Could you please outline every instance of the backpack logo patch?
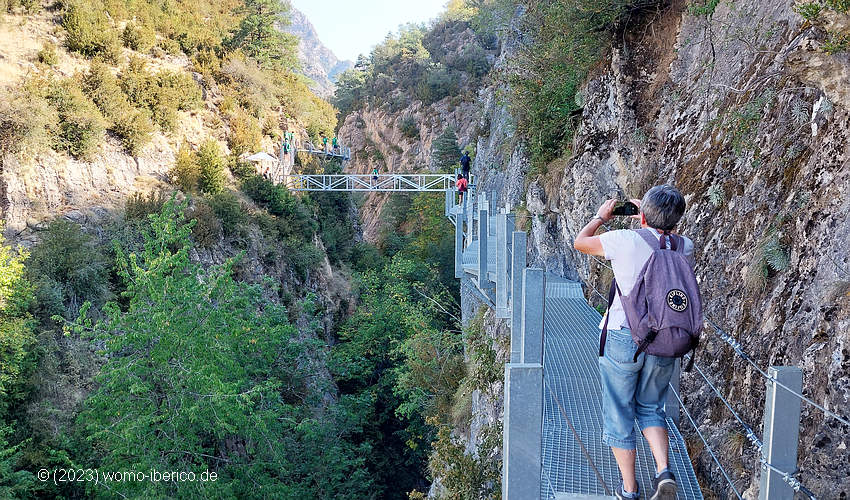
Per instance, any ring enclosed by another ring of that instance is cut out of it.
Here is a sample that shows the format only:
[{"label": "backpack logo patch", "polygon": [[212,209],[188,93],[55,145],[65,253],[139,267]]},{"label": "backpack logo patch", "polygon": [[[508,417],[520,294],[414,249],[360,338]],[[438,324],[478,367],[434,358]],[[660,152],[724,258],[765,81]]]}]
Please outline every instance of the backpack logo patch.
[{"label": "backpack logo patch", "polygon": [[681,312],[688,308],[688,298],[686,294],[681,290],[677,289],[673,289],[667,294],[666,299],[667,305],[672,309],[677,312]]}]

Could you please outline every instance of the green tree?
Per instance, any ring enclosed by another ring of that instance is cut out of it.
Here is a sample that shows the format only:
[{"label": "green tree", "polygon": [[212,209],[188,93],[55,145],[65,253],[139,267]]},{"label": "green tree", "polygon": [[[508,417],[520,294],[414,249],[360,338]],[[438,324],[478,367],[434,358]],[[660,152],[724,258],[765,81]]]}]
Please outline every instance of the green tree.
[{"label": "green tree", "polygon": [[438,171],[442,172],[451,171],[452,167],[459,162],[460,156],[460,149],[458,145],[458,139],[454,127],[448,125],[441,135],[436,138],[433,142],[431,150],[431,157],[432,167]]},{"label": "green tree", "polygon": [[[24,263],[28,255],[20,250],[15,251],[5,245],[5,239],[0,232],[0,417],[5,417],[10,404],[21,397],[21,385],[24,376],[34,363],[32,352],[35,344],[34,324],[29,311],[33,301],[33,289],[26,277]],[[0,447],[0,461],[4,458],[1,453],[4,447]],[[3,430],[0,426],[0,437],[3,437]]]},{"label": "green tree", "polygon": [[199,170],[199,186],[202,192],[215,194],[221,192],[224,187],[224,166],[225,162],[218,142],[213,139],[209,139],[202,143],[195,155],[195,161],[197,162]]},{"label": "green tree", "polygon": [[464,372],[462,349],[459,337],[452,334],[453,320],[446,312],[451,306],[452,298],[436,279],[432,268],[422,262],[397,255],[384,268],[363,273],[358,279],[358,288],[363,301],[355,313],[340,332],[340,343],[334,346],[330,366],[343,393],[371,403],[362,410],[365,423],[360,438],[383,452],[367,457],[367,465],[375,480],[377,495],[395,498],[419,486],[434,430],[425,424],[425,415],[450,415],[451,399]]},{"label": "green tree", "polygon": [[78,224],[60,218],[51,222],[38,245],[33,248],[27,271],[36,287],[39,316],[45,319],[57,314],[64,314],[70,317],[75,316],[85,300],[99,305],[107,296],[108,288],[108,264],[106,258],[90,236],[82,232]]},{"label": "green tree", "polygon": [[229,41],[229,46],[234,49],[239,49],[265,66],[292,68],[296,65],[295,51],[298,41],[293,35],[282,32],[278,28],[289,24],[289,3],[281,0],[246,0],[243,6],[237,9],[237,15],[244,16]]},{"label": "green tree", "polygon": [[[106,470],[215,471],[216,482],[131,482],[111,485],[111,490],[88,483],[90,495],[158,498],[176,496],[187,498],[362,498],[368,496],[372,484],[362,465],[369,447],[354,445],[346,438],[359,426],[346,406],[323,408],[321,402],[330,387],[312,372],[312,360],[322,361],[323,343],[300,335],[287,321],[287,311],[263,298],[262,286],[236,281],[232,275],[237,258],[213,267],[190,261],[192,223],[185,223],[183,209],[171,199],[151,220],[140,255],[117,249],[117,272],[127,287],[122,294],[125,304],[107,303],[102,310],[103,320],[92,322],[87,305],[70,329],[92,336],[95,344],[108,358],[78,420],[79,431],[85,438],[84,456]],[[307,302],[302,309],[316,309]]]}]

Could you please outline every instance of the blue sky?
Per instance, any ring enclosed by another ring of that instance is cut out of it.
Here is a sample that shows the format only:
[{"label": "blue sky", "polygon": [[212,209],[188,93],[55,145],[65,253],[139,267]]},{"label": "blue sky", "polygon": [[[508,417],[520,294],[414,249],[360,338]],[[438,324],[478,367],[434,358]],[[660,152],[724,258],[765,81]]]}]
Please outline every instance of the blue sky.
[{"label": "blue sky", "polygon": [[314,26],[321,41],[341,59],[355,60],[359,53],[368,54],[375,45],[384,39],[388,32],[397,30],[398,26],[410,22],[425,22],[437,16],[443,9],[448,0],[369,0],[365,1],[349,0],[289,0],[293,6],[304,13]]}]

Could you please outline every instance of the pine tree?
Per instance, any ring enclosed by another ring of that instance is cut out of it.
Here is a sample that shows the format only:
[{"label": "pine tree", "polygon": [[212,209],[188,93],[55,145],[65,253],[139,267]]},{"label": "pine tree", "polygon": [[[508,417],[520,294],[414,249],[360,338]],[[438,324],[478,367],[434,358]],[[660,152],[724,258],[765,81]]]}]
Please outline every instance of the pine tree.
[{"label": "pine tree", "polygon": [[214,194],[222,191],[224,186],[224,160],[221,154],[221,150],[217,142],[213,139],[209,139],[202,144],[196,154],[196,159],[199,169],[199,183],[201,191]]},{"label": "pine tree", "polygon": [[229,40],[230,48],[239,49],[265,66],[292,68],[296,65],[295,51],[298,41],[293,35],[283,32],[279,29],[289,24],[289,3],[281,0],[246,0],[243,6],[236,10],[236,14],[244,16],[239,26]]},{"label": "pine tree", "polygon": [[447,126],[443,133],[433,141],[431,151],[431,164],[433,170],[442,172],[449,171],[459,162],[460,154],[460,149],[458,145],[458,140],[453,126]]}]

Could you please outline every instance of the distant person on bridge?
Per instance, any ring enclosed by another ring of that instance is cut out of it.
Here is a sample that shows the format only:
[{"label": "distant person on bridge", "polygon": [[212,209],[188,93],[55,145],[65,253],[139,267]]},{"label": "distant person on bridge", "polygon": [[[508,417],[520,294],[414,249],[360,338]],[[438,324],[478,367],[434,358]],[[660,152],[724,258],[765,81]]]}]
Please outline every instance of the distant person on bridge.
[{"label": "distant person on bridge", "polygon": [[378,177],[378,168],[374,166],[372,174],[373,173],[372,179],[374,186],[372,187],[377,187]]},{"label": "distant person on bridge", "polygon": [[[635,319],[631,298],[642,295],[636,284],[648,289],[648,281],[639,281],[650,258],[659,259],[657,250],[663,245],[683,253],[689,264],[693,266],[693,244],[691,240],[671,233],[684,213],[686,204],[680,192],[670,185],[660,185],[650,189],[641,200],[631,200],[639,209],[639,214],[631,216],[641,221],[642,232],[630,230],[614,230],[593,236],[600,226],[611,219],[617,200],[608,200],[598,209],[596,217],[585,226],[575,239],[574,247],[581,252],[611,260],[616,285],[612,283],[609,307],[600,327],[603,331],[599,362],[603,394],[603,442],[610,446],[617,462],[623,479],[616,492],[618,499],[640,498],[635,471],[636,450],[635,418],[652,451],[656,464],[656,473],[652,483],[653,490],[645,498],[652,500],[676,498],[676,479],[668,469],[668,437],[664,405],[676,358],[649,354],[643,350],[655,340],[655,332],[638,346],[633,339],[630,323],[645,328],[641,318]],[[688,297],[680,290],[672,290],[666,297],[666,306],[675,311],[683,312],[689,305]],[[699,298],[694,296],[692,311],[698,308]],[[629,311],[628,317],[620,297],[624,297]],[[653,237],[659,240],[658,246],[650,246]],[[668,276],[654,276],[655,281],[663,281]],[[674,291],[682,294],[671,297]]]},{"label": "distant person on bridge", "polygon": [[456,182],[456,186],[459,194],[460,204],[462,204],[464,196],[468,188],[468,181],[462,174],[458,174]]},{"label": "distant person on bridge", "polygon": [[470,164],[471,160],[469,154],[465,151],[460,159],[460,163],[462,168],[463,176],[464,178],[469,179]]},{"label": "distant person on bridge", "polygon": [[323,150],[326,154],[328,151],[328,146],[327,148],[328,142],[328,138],[323,136],[322,138]]},{"label": "distant person on bridge", "polygon": [[338,148],[338,140],[336,136],[334,136],[332,140],[332,147],[334,152],[336,152]]}]

